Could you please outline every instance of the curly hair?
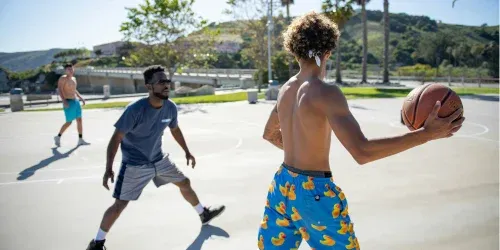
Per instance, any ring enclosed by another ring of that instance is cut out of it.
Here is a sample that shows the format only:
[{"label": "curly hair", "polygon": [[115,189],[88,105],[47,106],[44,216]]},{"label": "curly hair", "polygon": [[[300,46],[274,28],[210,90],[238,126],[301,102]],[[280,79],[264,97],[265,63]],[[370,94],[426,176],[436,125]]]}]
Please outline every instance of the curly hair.
[{"label": "curly hair", "polygon": [[310,59],[309,51],[313,51],[313,56],[317,55],[321,57],[324,53],[334,50],[337,46],[340,33],[336,24],[324,15],[312,11],[304,15],[293,20],[286,31],[283,33],[285,50],[300,59]]},{"label": "curly hair", "polygon": [[148,67],[144,70],[143,74],[145,82],[145,84],[147,84],[152,80],[153,76],[154,73],[159,72],[165,72],[165,68],[160,65],[153,65]]}]

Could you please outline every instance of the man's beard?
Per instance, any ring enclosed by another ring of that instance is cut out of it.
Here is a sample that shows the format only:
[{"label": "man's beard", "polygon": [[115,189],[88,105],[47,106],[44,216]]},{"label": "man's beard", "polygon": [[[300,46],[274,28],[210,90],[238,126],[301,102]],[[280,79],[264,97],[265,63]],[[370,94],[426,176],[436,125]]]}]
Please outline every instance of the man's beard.
[{"label": "man's beard", "polygon": [[167,95],[163,94],[163,92],[153,92],[154,96],[155,96],[160,99],[165,100],[169,99],[168,93]]}]

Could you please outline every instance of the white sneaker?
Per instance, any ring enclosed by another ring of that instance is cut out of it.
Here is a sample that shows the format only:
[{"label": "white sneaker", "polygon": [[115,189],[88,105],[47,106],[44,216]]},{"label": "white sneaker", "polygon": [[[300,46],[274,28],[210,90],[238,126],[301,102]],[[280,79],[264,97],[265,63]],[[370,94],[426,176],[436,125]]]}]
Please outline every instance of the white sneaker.
[{"label": "white sneaker", "polygon": [[54,142],[57,147],[60,147],[60,137],[59,136],[55,136],[54,138]]},{"label": "white sneaker", "polygon": [[84,138],[79,138],[78,142],[78,146],[85,145],[89,145],[89,143],[87,143],[87,142],[82,139]]}]

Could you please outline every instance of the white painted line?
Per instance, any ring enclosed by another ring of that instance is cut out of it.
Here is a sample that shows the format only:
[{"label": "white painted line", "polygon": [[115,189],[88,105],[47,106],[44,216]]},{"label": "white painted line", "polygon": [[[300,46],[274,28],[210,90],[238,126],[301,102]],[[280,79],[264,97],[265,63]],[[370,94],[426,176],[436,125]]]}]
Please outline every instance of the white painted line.
[{"label": "white painted line", "polygon": [[62,179],[54,179],[36,180],[20,181],[12,182],[8,182],[0,183],[0,186],[12,185],[27,184],[37,183],[50,182],[58,182],[58,184],[63,181],[66,180],[76,180],[93,179],[97,179],[103,176],[89,176],[87,177],[73,177]]},{"label": "white painted line", "polygon": [[60,179],[57,183],[57,184],[61,184],[62,183],[64,179]]},{"label": "white painted line", "polygon": [[478,126],[482,128],[484,130],[482,131],[474,134],[468,135],[466,136],[479,136],[485,134],[489,132],[489,128],[488,127],[481,124],[465,121],[463,122],[466,123]]}]

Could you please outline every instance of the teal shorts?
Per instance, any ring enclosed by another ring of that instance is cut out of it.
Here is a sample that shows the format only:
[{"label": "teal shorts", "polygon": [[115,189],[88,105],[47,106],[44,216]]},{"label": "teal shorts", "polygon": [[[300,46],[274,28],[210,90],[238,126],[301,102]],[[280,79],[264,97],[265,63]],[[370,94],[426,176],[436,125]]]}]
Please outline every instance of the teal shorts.
[{"label": "teal shorts", "polygon": [[312,249],[360,249],[348,211],[348,206],[346,198],[343,192],[334,182],[330,172],[316,171],[304,171],[282,164],[276,173],[270,185],[265,208],[258,235],[258,249],[298,249],[304,239]]},{"label": "teal shorts", "polygon": [[74,99],[66,99],[67,103],[68,103],[68,107],[63,107],[66,120],[66,122],[70,122],[78,118],[81,118],[82,114],[80,103],[78,100]]}]

